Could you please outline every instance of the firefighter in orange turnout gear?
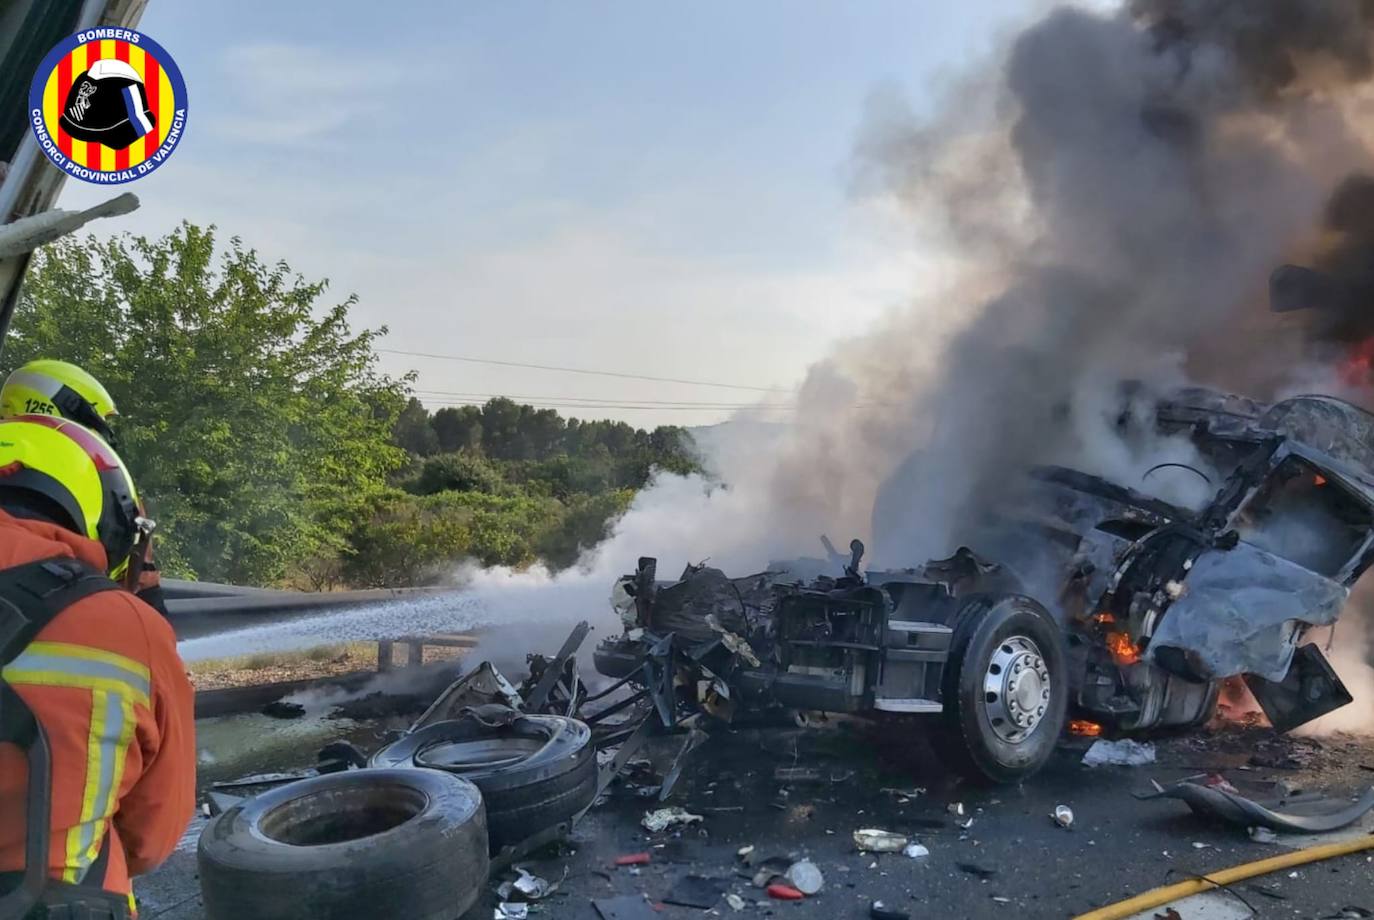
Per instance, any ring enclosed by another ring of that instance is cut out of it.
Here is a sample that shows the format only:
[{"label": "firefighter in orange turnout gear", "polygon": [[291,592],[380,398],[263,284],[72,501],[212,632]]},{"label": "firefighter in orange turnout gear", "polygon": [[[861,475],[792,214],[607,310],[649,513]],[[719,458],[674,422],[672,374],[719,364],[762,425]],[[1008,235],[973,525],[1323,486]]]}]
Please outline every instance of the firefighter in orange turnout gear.
[{"label": "firefighter in orange turnout gear", "polygon": [[[104,442],[116,450],[120,449],[111,423],[118,415],[113,397],[95,377],[80,367],[60,360],[41,359],[28,362],[12,372],[0,387],[0,419],[32,415],[46,415],[73,421],[99,435]],[[164,616],[168,613],[159,573],[152,556],[151,541],[146,541],[140,559],[131,560],[127,579],[121,572],[112,573],[116,580],[132,581],[137,595]]]},{"label": "firefighter in orange turnout gear", "polygon": [[194,697],[167,621],[107,576],[127,562],[144,536],[132,485],[115,451],[86,429],[63,419],[18,418],[0,423],[0,748],[0,919],[121,920],[136,914],[129,878],[154,868],[171,853],[187,826],[195,806]]}]

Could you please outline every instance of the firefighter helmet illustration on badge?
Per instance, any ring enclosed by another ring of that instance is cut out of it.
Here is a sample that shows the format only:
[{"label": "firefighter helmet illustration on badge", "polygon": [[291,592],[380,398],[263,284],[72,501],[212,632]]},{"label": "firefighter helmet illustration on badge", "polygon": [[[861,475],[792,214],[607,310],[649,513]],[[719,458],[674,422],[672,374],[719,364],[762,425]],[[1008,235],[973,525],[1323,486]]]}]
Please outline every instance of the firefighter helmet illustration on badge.
[{"label": "firefighter helmet illustration on badge", "polygon": [[184,133],[187,109],[186,87],[176,63],[160,45],[139,31],[121,28],[95,28],[74,34],[53,48],[35,73],[30,90],[30,124],[40,148],[51,162],[67,174],[87,182],[111,184],[135,180],[161,166],[173,152]]},{"label": "firefighter helmet illustration on badge", "polygon": [[61,127],[74,138],[98,143],[115,150],[121,150],[153,131],[156,123],[156,115],[148,106],[142,76],[129,63],[115,59],[99,59],[78,77],[69,90],[60,120]]}]

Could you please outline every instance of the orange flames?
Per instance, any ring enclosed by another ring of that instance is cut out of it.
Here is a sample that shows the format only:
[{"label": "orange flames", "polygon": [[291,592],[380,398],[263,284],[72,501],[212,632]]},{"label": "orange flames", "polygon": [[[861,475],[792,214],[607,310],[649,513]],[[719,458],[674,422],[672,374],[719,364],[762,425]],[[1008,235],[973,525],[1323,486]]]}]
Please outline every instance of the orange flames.
[{"label": "orange flames", "polygon": [[1270,724],[1241,676],[1223,679],[1216,711],[1208,727],[1215,730],[1226,725],[1238,725],[1244,727],[1266,727]]},{"label": "orange flames", "polygon": [[1106,639],[1106,645],[1116,663],[1122,666],[1134,664],[1140,660],[1140,654],[1139,650],[1128,634],[1124,632],[1115,631],[1107,634]]},{"label": "orange flames", "polygon": [[1352,347],[1346,359],[1339,367],[1339,373],[1343,382],[1347,385],[1352,387],[1369,385],[1374,374],[1374,337],[1363,341]]},{"label": "orange flames", "polygon": [[1087,737],[1097,737],[1101,735],[1102,731],[1102,727],[1100,724],[1086,720],[1075,719],[1070,721],[1068,725],[1068,730],[1072,735]]}]

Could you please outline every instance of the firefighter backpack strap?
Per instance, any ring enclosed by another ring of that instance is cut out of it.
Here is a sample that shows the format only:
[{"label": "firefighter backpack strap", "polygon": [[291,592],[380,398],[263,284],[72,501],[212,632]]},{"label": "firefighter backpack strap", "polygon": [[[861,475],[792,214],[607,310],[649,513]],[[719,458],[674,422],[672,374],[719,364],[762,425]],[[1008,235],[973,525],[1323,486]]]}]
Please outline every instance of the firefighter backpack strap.
[{"label": "firefighter backpack strap", "polygon": [[[0,668],[14,660],[57,615],[81,598],[119,587],[102,573],[76,560],[60,557],[0,570]],[[40,899],[47,882],[47,867],[50,832],[51,778],[50,751],[44,731],[21,696],[5,681],[0,678],[0,740],[12,742],[25,751],[28,764],[25,863],[21,884],[0,897],[0,920],[24,917]]]}]

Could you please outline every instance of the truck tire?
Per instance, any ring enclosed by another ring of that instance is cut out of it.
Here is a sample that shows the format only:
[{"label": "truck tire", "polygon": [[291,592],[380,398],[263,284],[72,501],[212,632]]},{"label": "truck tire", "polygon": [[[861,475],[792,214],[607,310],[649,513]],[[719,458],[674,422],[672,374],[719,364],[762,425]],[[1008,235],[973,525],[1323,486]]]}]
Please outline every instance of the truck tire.
[{"label": "truck tire", "polygon": [[586,724],[569,717],[545,715],[523,715],[504,726],[491,726],[470,718],[433,723],[397,740],[374,754],[371,764],[380,767],[412,766],[453,773],[473,782],[483,792],[492,854],[565,821],[589,806],[596,796],[598,773],[591,732]]},{"label": "truck tire", "polygon": [[474,904],[487,878],[489,862],[484,808],[477,787],[459,777],[425,770],[359,770],[313,777],[276,788],[224,811],[206,826],[198,842],[198,865],[206,918],[210,920],[342,920],[359,917],[454,920]]},{"label": "truck tire", "polygon": [[1039,770],[1051,755],[1064,725],[1069,694],[1064,634],[1052,615],[1033,599],[1019,595],[971,596],[954,616],[950,657],[943,676],[943,711],[940,718],[942,751],[966,777],[981,783],[1018,783]]}]

